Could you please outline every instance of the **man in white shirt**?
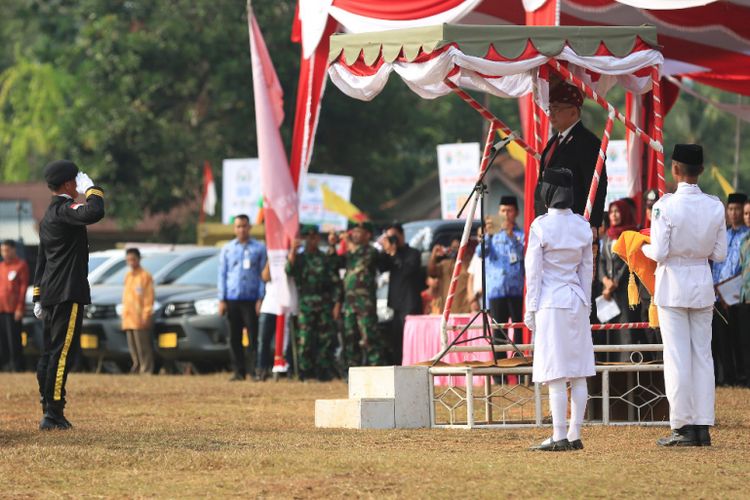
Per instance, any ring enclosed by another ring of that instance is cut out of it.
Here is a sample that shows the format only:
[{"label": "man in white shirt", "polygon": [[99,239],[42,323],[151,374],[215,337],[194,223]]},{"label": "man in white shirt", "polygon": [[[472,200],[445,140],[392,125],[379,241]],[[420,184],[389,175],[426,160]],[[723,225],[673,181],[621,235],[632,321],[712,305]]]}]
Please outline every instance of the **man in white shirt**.
[{"label": "man in white shirt", "polygon": [[714,406],[715,392],[711,337],[712,309],[715,297],[711,271],[708,261],[722,261],[726,258],[727,246],[724,207],[718,198],[703,193],[697,185],[698,177],[703,171],[703,154],[701,146],[692,144],[676,144],[672,156],[672,173],[679,186],[674,194],[667,194],[653,205],[651,225],[651,244],[643,247],[644,254],[657,262],[654,302],[657,307],[664,347],[664,374],[666,394],[670,405],[670,424],[673,434],[657,441],[659,446],[711,446],[709,427],[714,424]]}]

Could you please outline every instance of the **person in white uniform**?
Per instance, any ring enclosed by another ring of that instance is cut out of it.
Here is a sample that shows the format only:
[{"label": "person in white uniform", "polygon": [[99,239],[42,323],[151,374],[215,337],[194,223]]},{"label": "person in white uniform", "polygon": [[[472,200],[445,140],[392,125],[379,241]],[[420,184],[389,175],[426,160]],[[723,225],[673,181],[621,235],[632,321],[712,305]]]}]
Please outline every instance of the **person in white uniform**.
[{"label": "person in white uniform", "polygon": [[[588,394],[586,378],[595,374],[594,352],[589,320],[593,271],[592,232],[588,220],[570,210],[573,204],[572,175],[570,170],[562,168],[549,168],[544,170],[541,189],[541,194],[549,212],[537,218],[531,223],[525,260],[526,280],[526,305],[525,322],[534,335],[533,382],[548,385],[553,427],[553,436],[531,449],[543,451],[562,451],[583,449],[581,430]],[[571,386],[570,406],[571,410],[570,425],[566,428],[566,418],[568,406],[567,381]]]},{"label": "person in white uniform", "polygon": [[657,441],[659,446],[711,446],[709,427],[714,424],[714,408],[715,390],[711,338],[712,307],[716,298],[708,260],[719,262],[726,258],[727,244],[724,207],[718,198],[703,193],[697,184],[698,178],[703,171],[703,152],[701,146],[692,144],[676,144],[672,156],[672,173],[679,186],[674,194],[667,194],[653,205],[651,225],[651,244],[642,246],[644,254],[657,262],[654,301],[657,307],[664,348],[664,369],[665,391],[670,407],[670,423],[672,434]]}]

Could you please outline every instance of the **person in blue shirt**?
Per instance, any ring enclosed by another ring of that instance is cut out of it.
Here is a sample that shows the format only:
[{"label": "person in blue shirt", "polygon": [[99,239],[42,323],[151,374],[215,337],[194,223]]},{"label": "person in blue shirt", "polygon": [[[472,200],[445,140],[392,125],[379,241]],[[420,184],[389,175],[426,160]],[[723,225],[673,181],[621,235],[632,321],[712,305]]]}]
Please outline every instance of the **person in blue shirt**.
[{"label": "person in blue shirt", "polygon": [[253,347],[257,341],[259,311],[265,292],[265,286],[261,276],[267,260],[266,248],[264,244],[250,238],[250,223],[247,215],[242,214],[234,217],[234,233],[236,237],[222,248],[219,258],[218,294],[220,315],[227,315],[230,326],[230,349],[234,373],[230,381],[244,380],[247,373],[244,348],[242,342],[242,330],[246,328]]},{"label": "person in blue shirt", "polygon": [[[501,226],[495,234],[492,219],[488,217],[485,222],[486,232],[486,256],[485,262],[486,274],[486,288],[485,292],[486,304],[494,321],[505,324],[509,319],[514,322],[523,321],[524,263],[524,232],[515,223],[518,213],[517,199],[513,196],[503,196],[500,201],[498,212],[502,221]],[[503,332],[493,330],[495,344],[505,343]],[[482,249],[481,243],[474,254],[481,259]],[[520,341],[520,334],[514,334],[514,341]]]},{"label": "person in blue shirt", "polygon": [[[739,315],[739,305],[728,305],[719,296],[715,310],[721,313],[722,317],[715,311],[712,325],[713,329],[712,346],[715,363],[715,375],[717,385],[735,385],[745,381],[740,379],[744,374],[743,364],[749,362],[741,359]],[[740,248],[742,242],[750,229],[743,223],[743,207],[748,197],[742,193],[733,193],[728,196],[726,212],[727,218],[727,258],[722,262],[712,262],[712,269],[713,281],[715,285],[741,273]]]}]

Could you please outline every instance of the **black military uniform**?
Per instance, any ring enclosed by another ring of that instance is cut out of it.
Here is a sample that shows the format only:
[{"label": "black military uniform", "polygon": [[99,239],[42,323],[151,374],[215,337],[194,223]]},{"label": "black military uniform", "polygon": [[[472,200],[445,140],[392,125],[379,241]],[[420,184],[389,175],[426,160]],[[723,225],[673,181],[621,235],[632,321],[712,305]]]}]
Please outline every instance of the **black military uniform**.
[{"label": "black military uniform", "polygon": [[[44,348],[36,370],[44,416],[40,425],[41,429],[70,428],[70,424],[65,418],[63,412],[65,404],[65,384],[71,361],[69,354],[72,345],[78,342],[82,320],[83,307],[91,302],[88,278],[88,242],[86,225],[98,222],[104,215],[103,191],[95,185],[86,190],[86,204],[80,204],[67,195],[54,195],[40,225],[40,244],[34,282],[34,302],[40,303],[43,309],[44,329]],[[75,178],[79,170],[73,162],[63,160],[49,164],[45,169],[45,178],[50,188],[56,191],[62,184]]]},{"label": "black military uniform", "polygon": [[[560,133],[555,134],[548,142],[542,155],[538,182],[535,192],[535,216],[546,214],[547,210],[541,195],[541,184],[542,174],[545,168],[567,168],[573,172],[573,191],[574,201],[572,211],[583,216],[587,202],[601,144],[600,139],[579,121],[572,128],[560,141]],[[602,223],[607,186],[606,163],[602,169],[597,192],[590,216],[590,226],[599,228]],[[569,104],[580,108],[583,102],[583,97],[575,87],[562,83],[550,92],[550,103]]]}]

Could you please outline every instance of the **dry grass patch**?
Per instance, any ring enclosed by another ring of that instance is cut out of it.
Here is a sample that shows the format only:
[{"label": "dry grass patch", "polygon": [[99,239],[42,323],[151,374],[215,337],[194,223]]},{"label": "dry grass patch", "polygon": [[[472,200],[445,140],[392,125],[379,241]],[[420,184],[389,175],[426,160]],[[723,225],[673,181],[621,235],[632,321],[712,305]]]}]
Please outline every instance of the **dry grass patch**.
[{"label": "dry grass patch", "polygon": [[320,430],[314,428],[314,399],[347,397],[344,383],[250,382],[228,384],[226,375],[186,377],[146,377],[73,374],[70,378],[68,416],[75,426],[74,431],[43,433],[36,430],[40,416],[35,380],[32,374],[0,374],[0,496],[13,498],[100,497],[423,497],[471,497],[490,498],[647,496],[705,498],[745,498],[750,473],[750,391],[743,389],[720,389],[717,396],[718,427],[713,431],[713,448],[658,449],[653,441],[666,432],[664,428],[630,427],[593,427],[584,429],[584,452],[547,454],[528,452],[527,447],[548,436],[549,429],[465,431],[458,430],[370,431]]}]

